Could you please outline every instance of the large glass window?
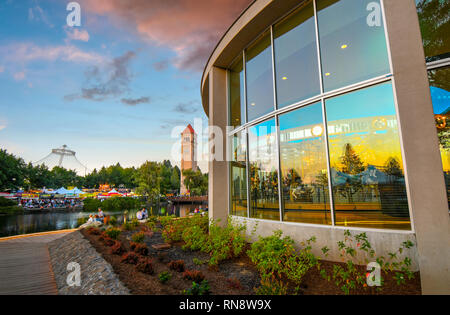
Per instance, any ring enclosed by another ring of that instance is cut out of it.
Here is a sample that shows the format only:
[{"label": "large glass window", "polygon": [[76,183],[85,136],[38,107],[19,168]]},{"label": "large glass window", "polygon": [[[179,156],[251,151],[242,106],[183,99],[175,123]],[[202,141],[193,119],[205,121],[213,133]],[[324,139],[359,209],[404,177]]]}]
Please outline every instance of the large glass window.
[{"label": "large glass window", "polygon": [[245,106],[244,79],[243,62],[242,53],[230,68],[230,83],[230,126],[239,126],[245,122]]},{"label": "large glass window", "polygon": [[380,0],[317,0],[318,19],[323,81],[325,92],[385,74],[390,72]]},{"label": "large glass window", "polygon": [[250,121],[260,117],[274,110],[273,70],[272,69],[272,57],[270,32],[266,32],[265,34],[248,48],[246,52],[246,72],[247,94],[248,120]]},{"label": "large glass window", "polygon": [[279,207],[278,180],[278,165],[276,139],[276,133],[275,120],[271,119],[249,128],[249,153],[250,183],[251,187],[250,194],[250,217],[256,218],[276,220],[280,220]]},{"label": "large glass window", "polygon": [[275,60],[277,95],[278,107],[280,108],[314,96],[320,93],[320,85],[318,67],[316,37],[313,2],[309,2],[306,6],[303,6],[298,10],[279,23],[274,26],[274,40]]},{"label": "large glass window", "polygon": [[324,224],[331,224],[328,177],[325,144],[325,136],[321,103],[316,103],[279,116],[280,130],[280,143],[282,190],[284,208],[283,217],[284,221]]},{"label": "large glass window", "polygon": [[446,0],[416,0],[417,9],[422,35],[425,54],[428,62],[450,57],[450,8],[450,1]]},{"label": "large glass window", "polygon": [[432,99],[438,137],[439,138],[440,150],[447,189],[448,200],[450,209],[450,67],[438,69],[428,71]]},{"label": "large glass window", "polygon": [[336,225],[396,229],[410,229],[410,222],[402,159],[393,94],[391,82],[377,85],[326,100],[326,111],[328,124],[331,176],[333,191]]},{"label": "large glass window", "polygon": [[248,216],[247,209],[247,175],[246,156],[247,152],[246,141],[246,133],[245,130],[231,136],[231,165],[230,170],[231,174],[230,178],[231,206],[231,214],[234,215],[246,217]]}]

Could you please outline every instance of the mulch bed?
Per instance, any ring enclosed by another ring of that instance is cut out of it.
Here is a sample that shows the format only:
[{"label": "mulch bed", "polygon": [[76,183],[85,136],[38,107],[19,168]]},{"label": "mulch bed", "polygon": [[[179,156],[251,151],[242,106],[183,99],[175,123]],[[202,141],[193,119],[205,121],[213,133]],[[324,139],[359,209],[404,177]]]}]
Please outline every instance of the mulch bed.
[{"label": "mulch bed", "polygon": [[[212,295],[250,295],[255,294],[255,290],[260,284],[259,274],[255,266],[245,254],[240,257],[221,262],[217,268],[213,269],[208,266],[209,255],[199,252],[185,251],[181,247],[184,243],[175,243],[168,249],[156,250],[151,246],[165,243],[160,232],[151,232],[146,225],[142,225],[133,231],[123,231],[120,236],[120,240],[127,251],[130,251],[131,235],[142,229],[146,234],[144,241],[150,251],[148,255],[152,260],[154,274],[150,275],[138,272],[135,265],[126,264],[121,262],[121,256],[110,254],[110,247],[105,246],[99,239],[100,236],[88,234],[86,230],[80,231],[84,236],[112,267],[119,278],[132,294],[145,295],[181,295],[182,291],[192,286],[192,281],[183,279],[183,274],[169,269],[168,263],[172,261],[181,260],[185,262],[186,270],[198,270],[202,272],[209,284]],[[393,278],[393,274],[382,273],[384,280],[383,290],[379,292],[372,288],[358,290],[351,294],[416,295],[421,295],[420,277],[419,273],[415,273],[415,279],[406,281],[406,284],[399,286]],[[317,268],[313,267],[304,277],[299,294],[306,295],[343,295],[343,291],[333,283],[323,279]],[[321,268],[326,270],[328,275],[332,275],[334,265],[339,263],[321,260]],[[163,271],[169,271],[173,277],[166,283],[162,284],[157,277]],[[289,293],[294,293],[295,285],[289,284]],[[199,265],[194,264],[194,258],[206,263]],[[360,266],[362,273],[366,267]]]}]

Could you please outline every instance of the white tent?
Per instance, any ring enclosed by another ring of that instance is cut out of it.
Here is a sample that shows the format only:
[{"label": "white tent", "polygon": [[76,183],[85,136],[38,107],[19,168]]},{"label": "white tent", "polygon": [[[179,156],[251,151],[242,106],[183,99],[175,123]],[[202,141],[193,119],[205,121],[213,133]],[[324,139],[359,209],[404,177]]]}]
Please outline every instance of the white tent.
[{"label": "white tent", "polygon": [[68,193],[69,193],[69,191],[63,187],[59,188],[55,193],[57,194],[64,195]]}]

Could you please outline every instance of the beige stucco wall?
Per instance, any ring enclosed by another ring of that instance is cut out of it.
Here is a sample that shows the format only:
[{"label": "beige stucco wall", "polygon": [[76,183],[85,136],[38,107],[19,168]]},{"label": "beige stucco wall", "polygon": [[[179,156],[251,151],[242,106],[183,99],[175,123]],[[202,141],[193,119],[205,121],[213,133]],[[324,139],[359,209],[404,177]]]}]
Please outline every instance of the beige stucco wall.
[{"label": "beige stucco wall", "polygon": [[[345,229],[335,227],[314,225],[286,223],[264,220],[260,220],[250,219],[232,216],[234,223],[247,225],[247,235],[255,242],[259,236],[268,236],[277,230],[282,230],[284,235],[289,236],[294,240],[299,249],[301,243],[316,236],[316,241],[313,245],[313,252],[316,256],[333,261],[341,261],[340,251],[337,244],[338,241],[344,241],[345,237],[344,235]],[[352,236],[365,232],[377,256],[389,257],[389,253],[395,253],[401,246],[403,242],[409,240],[416,244],[415,234],[411,232],[380,231],[363,229],[351,229]],[[401,259],[407,256],[413,260],[412,270],[416,271],[419,270],[417,251],[417,247],[415,246],[397,257]],[[362,251],[358,251],[358,259],[363,262],[366,257],[370,261],[376,261]],[[324,256],[321,249],[326,246],[330,249],[327,257]],[[357,248],[355,243],[353,248]]]}]

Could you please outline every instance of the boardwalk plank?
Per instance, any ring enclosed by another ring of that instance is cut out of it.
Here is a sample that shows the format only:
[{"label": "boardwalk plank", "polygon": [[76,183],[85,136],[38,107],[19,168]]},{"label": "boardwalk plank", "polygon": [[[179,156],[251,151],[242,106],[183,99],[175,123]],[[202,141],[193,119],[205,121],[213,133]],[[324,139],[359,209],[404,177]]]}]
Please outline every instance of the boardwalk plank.
[{"label": "boardwalk plank", "polygon": [[52,295],[57,294],[57,290],[51,266],[47,243],[67,234],[67,233],[57,234],[35,235],[28,237],[22,237],[11,239],[0,239],[0,295],[8,294],[31,295]]}]

